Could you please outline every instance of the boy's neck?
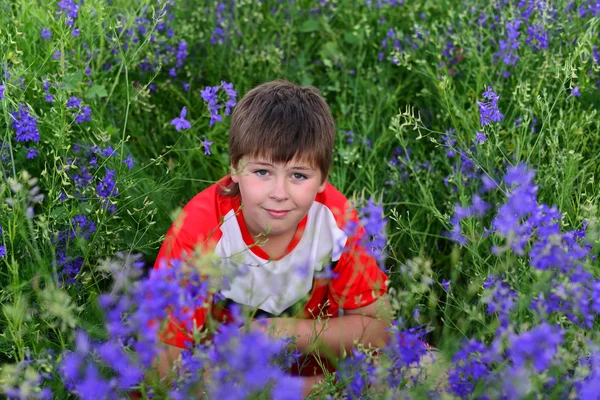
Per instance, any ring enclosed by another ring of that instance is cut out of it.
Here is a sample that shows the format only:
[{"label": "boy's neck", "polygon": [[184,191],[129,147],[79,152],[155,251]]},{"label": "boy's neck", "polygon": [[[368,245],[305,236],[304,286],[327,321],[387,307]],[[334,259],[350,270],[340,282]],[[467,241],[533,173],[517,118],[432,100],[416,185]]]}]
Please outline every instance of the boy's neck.
[{"label": "boy's neck", "polygon": [[285,256],[288,247],[292,241],[297,232],[297,228],[296,231],[279,235],[274,235],[264,236],[251,234],[252,238],[254,239],[255,243],[265,243],[258,246],[273,259],[279,259]]}]

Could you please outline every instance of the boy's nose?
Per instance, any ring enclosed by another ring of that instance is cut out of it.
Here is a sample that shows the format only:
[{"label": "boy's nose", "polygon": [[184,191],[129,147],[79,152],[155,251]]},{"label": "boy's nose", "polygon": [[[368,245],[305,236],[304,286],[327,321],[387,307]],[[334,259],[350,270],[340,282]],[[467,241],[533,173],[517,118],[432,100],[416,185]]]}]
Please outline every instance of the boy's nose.
[{"label": "boy's nose", "polygon": [[282,179],[280,178],[276,179],[275,178],[275,182],[271,190],[270,197],[275,200],[286,200],[288,196],[286,186],[285,178]]}]

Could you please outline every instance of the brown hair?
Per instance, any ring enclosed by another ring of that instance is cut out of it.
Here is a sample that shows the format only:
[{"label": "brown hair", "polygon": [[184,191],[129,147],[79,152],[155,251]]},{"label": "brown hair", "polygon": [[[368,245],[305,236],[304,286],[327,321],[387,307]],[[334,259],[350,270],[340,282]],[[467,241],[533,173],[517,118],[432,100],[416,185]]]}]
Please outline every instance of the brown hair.
[{"label": "brown hair", "polygon": [[[331,167],[336,127],[329,107],[317,88],[310,86],[301,86],[282,79],[265,83],[249,91],[233,110],[229,139],[229,149],[230,163],[236,171],[239,167],[239,162],[243,156],[264,158],[271,163],[287,163],[297,156],[299,160],[308,162],[315,168],[320,169],[323,179],[322,183],[326,180]],[[219,186],[219,194],[226,196],[236,196],[240,194],[238,184],[234,183],[228,187]]]}]

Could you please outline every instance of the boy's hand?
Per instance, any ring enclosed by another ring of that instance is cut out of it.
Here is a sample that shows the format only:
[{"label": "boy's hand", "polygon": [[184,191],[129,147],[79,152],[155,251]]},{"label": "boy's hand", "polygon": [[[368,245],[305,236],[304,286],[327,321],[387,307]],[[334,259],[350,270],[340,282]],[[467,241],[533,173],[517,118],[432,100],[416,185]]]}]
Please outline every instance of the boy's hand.
[{"label": "boy's hand", "polygon": [[274,338],[282,338],[300,335],[305,332],[306,320],[294,318],[266,318],[264,319],[253,320],[250,325],[251,331],[260,331]]}]

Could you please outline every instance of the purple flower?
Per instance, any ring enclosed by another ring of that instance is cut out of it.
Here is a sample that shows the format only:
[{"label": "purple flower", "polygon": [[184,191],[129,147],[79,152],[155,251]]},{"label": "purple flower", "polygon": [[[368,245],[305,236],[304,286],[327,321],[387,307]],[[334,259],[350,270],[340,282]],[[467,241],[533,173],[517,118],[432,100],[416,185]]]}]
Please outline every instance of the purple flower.
[{"label": "purple flower", "polygon": [[91,121],[91,109],[88,105],[84,105],[81,109],[77,115],[75,119],[75,123],[79,124],[84,122],[88,122]]},{"label": "purple flower", "polygon": [[60,0],[57,5],[58,5],[59,9],[57,12],[57,17],[61,15],[65,15],[65,22],[68,27],[73,27],[74,23],[74,20],[78,17],[78,13],[80,5],[72,0]]},{"label": "purple flower", "polygon": [[204,140],[202,143],[204,146],[205,150],[204,154],[207,155],[211,155],[210,146],[214,143],[212,142],[207,141],[206,135],[204,136]]},{"label": "purple flower", "polygon": [[508,284],[504,282],[496,275],[489,275],[484,284],[485,289],[489,290],[489,294],[483,298],[483,303],[487,304],[487,313],[490,315],[498,314],[498,318],[501,324],[502,328],[506,328],[509,323],[509,316],[516,305],[518,298],[517,294]]},{"label": "purple flower", "polygon": [[62,57],[62,53],[57,49],[56,49],[52,56],[53,59],[58,61]]},{"label": "purple flower", "polygon": [[6,247],[2,245],[0,245],[0,257],[4,257],[7,253],[6,251]]},{"label": "purple flower", "polygon": [[[387,220],[384,215],[383,206],[375,204],[372,198],[368,200],[366,207],[360,208],[360,225],[364,227],[365,233],[361,238],[361,243],[368,253],[376,259],[380,268],[385,271],[385,264],[384,266],[385,256],[384,249],[387,244],[387,235],[385,230],[387,225]],[[348,226],[349,230],[359,228],[356,226]]]},{"label": "purple flower", "polygon": [[116,151],[112,149],[112,146],[108,146],[107,148],[100,151],[100,155],[101,155],[104,157],[110,157],[116,155],[117,153]]},{"label": "purple flower", "polygon": [[134,165],[134,159],[133,159],[131,154],[127,156],[125,160],[123,160],[123,162],[128,168],[128,169],[132,170]]},{"label": "purple flower", "polygon": [[4,84],[0,84],[0,100],[3,100],[4,98],[5,85]]},{"label": "purple flower", "polygon": [[26,158],[29,159],[33,159],[37,157],[38,155],[38,150],[34,148],[24,148],[28,151],[27,152]]},{"label": "purple flower", "polygon": [[227,83],[223,80],[221,86],[226,93],[228,97],[228,99],[226,103],[225,104],[225,115],[228,116],[230,115],[230,109],[234,107],[236,105],[236,101],[237,93],[233,88],[233,83]]},{"label": "purple flower", "polygon": [[499,97],[497,94],[492,91],[492,87],[488,85],[488,89],[481,95],[489,102],[477,102],[479,107],[480,117],[480,122],[482,126],[486,126],[493,122],[501,122],[504,117],[500,112],[497,106],[497,104]]},{"label": "purple flower", "polygon": [[40,134],[37,125],[37,119],[29,114],[27,106],[21,103],[19,111],[10,114],[13,119],[12,126],[16,133],[15,141],[20,142],[24,142],[28,141],[39,142],[40,138]]},{"label": "purple flower", "polygon": [[539,23],[538,24],[534,24],[528,27],[527,32],[528,37],[526,39],[526,43],[531,46],[534,51],[542,50],[546,50],[548,48],[549,40],[548,32],[544,31],[544,26]]},{"label": "purple flower", "polygon": [[447,292],[448,291],[450,290],[450,285],[451,281],[446,281],[448,280],[443,279],[441,283],[441,284]]},{"label": "purple flower", "polygon": [[186,107],[183,107],[180,113],[180,117],[176,118],[171,121],[171,125],[175,126],[175,129],[178,131],[182,129],[189,129],[191,126],[190,122],[185,119],[186,115],[187,115],[187,111]]},{"label": "purple flower", "polygon": [[103,198],[107,198],[118,195],[120,193],[116,187],[115,179],[116,175],[116,171],[109,169],[105,167],[106,174],[104,178],[96,185],[96,191],[98,195]]},{"label": "purple flower", "polygon": [[215,122],[222,121],[222,116],[219,115],[218,111],[222,106],[218,102],[217,92],[219,88],[218,86],[212,87],[208,86],[203,90],[201,91],[201,95],[202,99],[206,102],[211,116],[210,123],[211,128]]},{"label": "purple flower", "polygon": [[462,398],[469,398],[478,383],[486,381],[490,376],[492,371],[487,359],[489,351],[484,344],[473,339],[463,344],[461,348],[454,356],[452,360],[454,365],[450,370],[448,378],[450,392],[455,395]]},{"label": "purple flower", "polygon": [[558,349],[558,346],[562,344],[563,340],[563,332],[559,329],[553,327],[546,323],[544,323],[526,332],[519,335],[511,334],[509,337],[510,347],[508,351],[509,357],[517,368],[522,367],[526,362],[531,361],[537,373],[542,373],[548,369]]},{"label": "purple flower", "polygon": [[567,98],[575,96],[576,97],[581,97],[581,95],[580,91],[579,86],[575,86],[572,90],[568,97]]},{"label": "purple flower", "polygon": [[81,36],[80,35],[80,29],[76,28],[72,30],[72,36],[77,37]]},{"label": "purple flower", "polygon": [[50,40],[51,38],[52,33],[49,28],[46,27],[42,29],[40,35],[41,33],[41,37],[45,40]]},{"label": "purple flower", "polygon": [[481,132],[477,131],[476,134],[476,138],[475,140],[476,144],[482,144],[487,141],[487,138],[484,132]]},{"label": "purple flower", "polygon": [[48,103],[53,103],[54,101],[54,96],[51,94],[46,94],[45,97],[45,101],[50,102]]},{"label": "purple flower", "polygon": [[71,108],[78,107],[82,104],[82,100],[74,96],[73,96],[68,99],[67,104],[66,103],[67,108]]}]

